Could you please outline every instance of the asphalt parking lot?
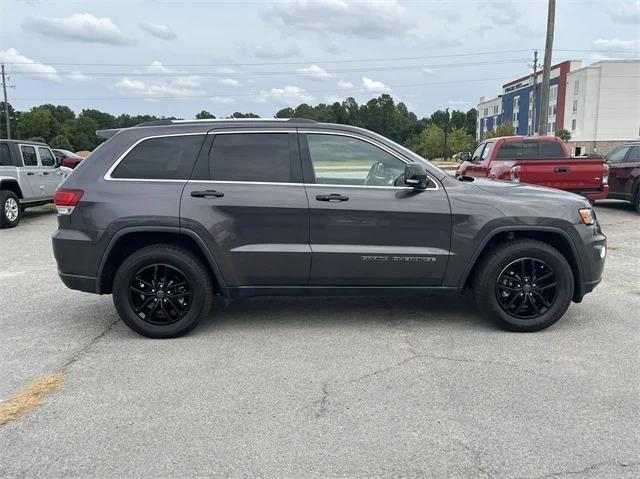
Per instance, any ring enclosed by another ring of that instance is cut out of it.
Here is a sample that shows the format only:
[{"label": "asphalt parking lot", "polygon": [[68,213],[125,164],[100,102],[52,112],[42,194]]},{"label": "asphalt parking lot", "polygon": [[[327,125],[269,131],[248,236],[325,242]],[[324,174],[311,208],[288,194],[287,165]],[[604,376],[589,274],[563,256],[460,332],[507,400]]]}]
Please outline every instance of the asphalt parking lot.
[{"label": "asphalt parking lot", "polygon": [[210,319],[186,337],[166,341],[144,339],[119,322],[110,298],[68,291],[58,278],[49,240],[57,219],[51,207],[28,210],[18,228],[0,231],[0,402],[9,399],[36,378],[64,368],[67,383],[39,408],[20,419],[0,427],[0,477],[168,477],[328,477],[594,477],[640,477],[640,217],[625,203],[609,201],[597,204],[597,213],[610,244],[604,282],[549,330],[532,334],[505,333],[478,317],[468,297],[388,298],[258,298],[216,307]]}]

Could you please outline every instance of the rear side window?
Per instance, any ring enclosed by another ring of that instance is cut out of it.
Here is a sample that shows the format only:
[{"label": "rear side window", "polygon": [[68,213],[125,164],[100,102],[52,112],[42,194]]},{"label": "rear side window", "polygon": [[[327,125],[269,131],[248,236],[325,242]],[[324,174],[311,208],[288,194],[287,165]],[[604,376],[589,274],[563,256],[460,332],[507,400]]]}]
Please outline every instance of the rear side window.
[{"label": "rear side window", "polygon": [[162,137],[145,139],[132,149],[119,164],[111,174],[111,178],[137,179],[188,180],[204,139],[204,135],[184,135],[177,136]]},{"label": "rear side window", "polygon": [[291,158],[288,133],[235,133],[233,134],[216,134],[209,157],[209,178],[215,181],[272,182],[291,183]]},{"label": "rear side window", "polygon": [[523,141],[512,141],[510,142],[506,142],[501,145],[496,157],[496,159],[501,160],[509,160],[518,159],[522,158]]},{"label": "rear side window", "polygon": [[12,166],[10,153],[8,145],[5,143],[0,143],[0,166]]},{"label": "rear side window", "polygon": [[35,148],[31,146],[23,145],[20,147],[23,160],[24,166],[36,166],[38,165]]},{"label": "rear side window", "polygon": [[539,143],[539,158],[545,159],[546,158],[561,158],[565,157],[565,154],[561,144],[555,141],[543,141]]}]

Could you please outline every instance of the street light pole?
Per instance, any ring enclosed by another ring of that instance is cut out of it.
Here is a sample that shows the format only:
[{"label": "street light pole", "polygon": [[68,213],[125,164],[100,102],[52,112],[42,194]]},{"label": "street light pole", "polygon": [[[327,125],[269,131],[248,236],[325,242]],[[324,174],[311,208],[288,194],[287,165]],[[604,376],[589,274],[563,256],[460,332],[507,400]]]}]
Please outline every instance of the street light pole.
[{"label": "street light pole", "polygon": [[543,135],[547,134],[548,115],[549,103],[550,75],[553,45],[555,18],[555,10],[556,0],[548,0],[548,8],[547,31],[545,49],[543,72],[540,115],[540,123],[538,131],[539,135]]},{"label": "street light pole", "polygon": [[447,147],[448,134],[449,122],[449,109],[448,106],[445,110],[446,114],[446,121],[444,131],[444,149],[443,156],[445,161],[448,160]]},{"label": "street light pole", "polygon": [[9,114],[7,95],[6,85],[5,68],[5,64],[0,65],[2,81],[4,98],[4,105],[5,121],[6,127],[7,139],[11,139],[10,121]]}]

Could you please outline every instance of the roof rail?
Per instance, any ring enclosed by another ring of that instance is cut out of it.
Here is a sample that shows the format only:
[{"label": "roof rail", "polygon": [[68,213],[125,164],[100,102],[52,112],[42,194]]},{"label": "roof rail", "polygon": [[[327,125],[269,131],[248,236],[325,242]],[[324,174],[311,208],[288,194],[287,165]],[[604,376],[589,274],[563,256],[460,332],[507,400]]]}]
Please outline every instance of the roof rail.
[{"label": "roof rail", "polygon": [[311,119],[303,118],[298,118],[292,117],[294,118],[290,118],[286,121],[290,122],[303,123],[317,123],[317,121]]},{"label": "roof rail", "polygon": [[135,127],[152,126],[157,126],[168,125],[172,124],[173,120],[165,119],[159,119],[161,120],[156,120],[144,122],[139,124],[135,125]]}]

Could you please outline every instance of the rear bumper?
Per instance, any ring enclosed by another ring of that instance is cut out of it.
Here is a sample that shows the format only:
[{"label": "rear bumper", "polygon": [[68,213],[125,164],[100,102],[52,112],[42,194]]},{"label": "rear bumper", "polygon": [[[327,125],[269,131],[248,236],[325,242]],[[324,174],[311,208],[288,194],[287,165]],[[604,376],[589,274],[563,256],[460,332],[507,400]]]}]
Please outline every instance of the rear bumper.
[{"label": "rear bumper", "polygon": [[97,278],[95,277],[85,276],[58,272],[59,276],[63,282],[68,288],[85,292],[94,293],[99,293],[97,286]]},{"label": "rear bumper", "polygon": [[609,186],[607,185],[601,190],[580,191],[576,192],[590,201],[602,200],[607,198],[609,193]]}]

